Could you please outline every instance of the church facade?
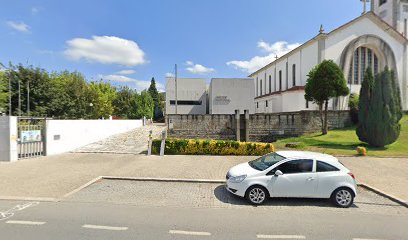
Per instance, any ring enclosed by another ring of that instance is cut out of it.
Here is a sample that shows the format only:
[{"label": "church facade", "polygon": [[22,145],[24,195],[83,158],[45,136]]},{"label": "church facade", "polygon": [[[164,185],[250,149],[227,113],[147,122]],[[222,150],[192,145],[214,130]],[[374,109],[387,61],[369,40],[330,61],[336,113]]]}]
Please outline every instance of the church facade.
[{"label": "church facade", "polygon": [[[307,102],[304,97],[304,89],[309,71],[315,66],[324,60],[332,60],[338,64],[343,71],[351,93],[359,93],[365,70],[370,66],[376,74],[387,67],[393,70],[398,81],[401,92],[402,108],[408,111],[408,43],[407,34],[408,0],[371,0],[371,11],[366,13],[332,31],[327,33],[321,28],[319,34],[302,45],[248,76],[254,79],[255,87],[255,113],[267,113],[288,112],[304,110],[317,110],[317,106],[311,102]],[[348,110],[348,96],[334,99],[330,101],[329,108],[333,110]]]}]

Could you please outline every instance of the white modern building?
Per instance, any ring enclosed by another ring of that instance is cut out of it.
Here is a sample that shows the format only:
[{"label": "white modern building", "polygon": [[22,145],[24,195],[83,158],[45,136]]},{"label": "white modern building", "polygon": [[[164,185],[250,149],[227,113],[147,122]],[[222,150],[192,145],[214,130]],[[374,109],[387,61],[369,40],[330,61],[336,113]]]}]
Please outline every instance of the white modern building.
[{"label": "white modern building", "polygon": [[[205,79],[195,78],[177,78],[177,97],[176,94],[176,82],[174,77],[169,77],[171,78],[167,78],[166,89],[166,105],[165,114],[188,114],[199,115],[207,113],[207,87]],[[176,103],[176,98],[177,100],[177,106]]]},{"label": "white modern building", "polygon": [[250,115],[254,113],[254,105],[255,89],[254,82],[252,78],[212,78],[210,84],[208,97],[209,99],[209,114],[234,114],[236,110],[240,110],[240,113],[243,114],[245,110],[249,110]]},{"label": "white modern building", "polygon": [[[408,0],[371,0],[371,11],[363,14],[355,19],[327,33],[322,28],[318,35],[292,51],[280,57],[266,66],[253,73],[249,77],[253,78],[255,83],[255,112],[260,113],[285,112],[304,110],[313,110],[318,107],[308,102],[304,99],[304,87],[310,70],[325,59],[335,61],[343,70],[349,87],[352,93],[358,93],[362,82],[365,69],[370,65],[376,74],[387,66],[395,72],[401,91],[403,109],[408,111],[408,72],[408,45],[407,34]],[[334,110],[347,109],[348,97],[341,97],[330,102],[330,108]]]}]

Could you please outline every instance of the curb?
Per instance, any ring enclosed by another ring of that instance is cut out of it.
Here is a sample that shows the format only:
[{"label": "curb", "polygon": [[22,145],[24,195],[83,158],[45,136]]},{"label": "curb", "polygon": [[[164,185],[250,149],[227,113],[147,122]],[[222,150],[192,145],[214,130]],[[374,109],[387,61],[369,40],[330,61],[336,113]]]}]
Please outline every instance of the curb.
[{"label": "curb", "polygon": [[146,181],[165,182],[170,182],[189,183],[209,183],[222,184],[227,182],[225,180],[217,179],[216,180],[210,179],[187,179],[167,178],[159,178],[139,177],[124,177],[106,176],[101,176],[102,179],[113,180],[127,180],[142,181]]},{"label": "curb", "polygon": [[359,186],[375,193],[389,199],[390,200],[399,204],[407,208],[408,208],[408,202],[405,201],[399,198],[387,193],[372,186],[364,183],[358,183],[360,184],[356,184]]},{"label": "curb", "polygon": [[26,201],[30,201],[47,202],[57,202],[61,200],[57,198],[38,197],[29,197],[11,196],[0,196],[0,200],[11,200],[16,201],[14,200]]},{"label": "curb", "polygon": [[59,201],[70,196],[71,195],[76,193],[89,186],[98,181],[102,179],[102,177],[100,176],[84,184],[68,193],[62,196],[61,199],[57,200]]}]

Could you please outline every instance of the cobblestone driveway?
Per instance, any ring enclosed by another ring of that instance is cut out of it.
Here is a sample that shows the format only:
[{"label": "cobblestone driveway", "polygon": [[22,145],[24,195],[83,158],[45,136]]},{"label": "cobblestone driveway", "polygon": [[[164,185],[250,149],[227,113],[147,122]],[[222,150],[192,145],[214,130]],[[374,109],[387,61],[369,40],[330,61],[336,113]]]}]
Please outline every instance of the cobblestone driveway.
[{"label": "cobblestone driveway", "polygon": [[161,131],[165,130],[165,124],[154,124],[135,129],[128,132],[112,136],[104,140],[87,145],[76,150],[73,152],[102,153],[127,153],[138,154],[142,152],[147,151],[147,147],[149,131],[153,129],[153,138],[160,138]]}]

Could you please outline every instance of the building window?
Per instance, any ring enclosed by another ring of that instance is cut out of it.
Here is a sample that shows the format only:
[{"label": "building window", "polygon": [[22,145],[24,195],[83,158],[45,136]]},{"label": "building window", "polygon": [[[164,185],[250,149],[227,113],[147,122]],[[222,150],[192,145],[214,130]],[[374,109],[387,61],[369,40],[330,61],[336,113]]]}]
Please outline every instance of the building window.
[{"label": "building window", "polygon": [[292,86],[296,86],[296,64],[293,64],[292,67]]},{"label": "building window", "polygon": [[[178,100],[177,103],[177,105],[202,105],[202,101],[186,100]],[[170,100],[170,105],[175,105],[176,101],[174,100]]]},{"label": "building window", "polygon": [[268,101],[266,99],[265,104],[267,108],[268,106]]},{"label": "building window", "polygon": [[258,83],[258,76],[256,79],[256,96],[259,96]]},{"label": "building window", "polygon": [[269,93],[271,93],[271,82],[272,84],[271,79],[271,75],[269,75]]},{"label": "building window", "polygon": [[377,56],[372,49],[365,47],[359,47],[359,48],[355,50],[352,60],[349,65],[350,69],[349,68],[348,78],[347,82],[350,84],[361,84],[364,79],[365,72],[368,67],[372,69],[374,74],[377,74],[379,69],[378,65],[379,65]]},{"label": "building window", "polygon": [[388,1],[386,0],[380,0],[379,2],[379,6],[380,6],[386,3]]},{"label": "building window", "polygon": [[280,70],[279,73],[279,91],[282,91],[282,70]]},{"label": "building window", "polygon": [[309,102],[310,101],[306,100],[306,109],[310,108],[309,107]]},{"label": "building window", "polygon": [[261,97],[263,94],[262,85],[263,87],[262,82],[262,78],[260,81],[260,93]]},{"label": "building window", "polygon": [[257,102],[256,105],[257,108],[259,108],[259,102]]}]

